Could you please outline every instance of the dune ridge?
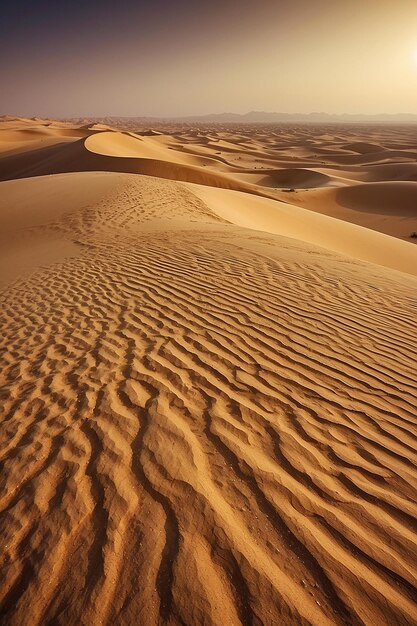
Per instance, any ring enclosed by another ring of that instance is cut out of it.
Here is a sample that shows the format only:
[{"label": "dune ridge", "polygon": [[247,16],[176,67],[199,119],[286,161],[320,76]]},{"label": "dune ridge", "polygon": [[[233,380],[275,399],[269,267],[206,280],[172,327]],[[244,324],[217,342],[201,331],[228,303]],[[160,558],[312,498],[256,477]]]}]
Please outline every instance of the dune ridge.
[{"label": "dune ridge", "polygon": [[[117,152],[117,145],[112,144],[108,149],[109,154],[100,153],[89,150],[84,139],[80,139],[67,145],[54,145],[4,156],[0,164],[0,180],[5,180],[79,171],[107,171],[151,175],[159,177],[245,191],[269,197],[267,192],[252,185],[233,178],[222,172],[206,170],[203,165],[185,158],[181,161],[162,160],[153,158],[148,155],[166,156],[165,150],[160,152],[153,148],[141,150],[142,144],[138,145],[138,156],[129,155],[123,156]],[[135,151],[130,147],[130,153]]]}]

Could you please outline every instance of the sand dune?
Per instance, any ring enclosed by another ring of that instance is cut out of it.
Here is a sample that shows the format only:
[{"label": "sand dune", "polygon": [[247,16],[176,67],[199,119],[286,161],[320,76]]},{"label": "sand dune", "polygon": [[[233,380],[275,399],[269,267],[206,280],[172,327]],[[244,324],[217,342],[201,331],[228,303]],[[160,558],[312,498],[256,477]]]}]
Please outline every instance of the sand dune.
[{"label": "sand dune", "polygon": [[408,163],[406,164],[392,164],[372,166],[368,168],[367,175],[367,180],[370,182],[397,180],[410,181],[417,181],[417,163]]},{"label": "sand dune", "polygon": [[76,138],[85,137],[87,132],[76,129],[60,129],[52,130],[44,126],[37,128],[10,130],[3,130],[0,134],[0,156],[2,157],[20,153],[45,147],[72,141]]},{"label": "sand dune", "polygon": [[50,147],[28,150],[0,158],[0,180],[5,180],[79,171],[106,171],[145,174],[169,179],[239,190],[268,196],[268,192],[247,183],[222,172],[209,170],[203,162],[198,163],[195,157],[190,158],[185,155],[178,160],[156,159],[150,155],[167,156],[166,151],[153,146],[144,146],[142,153],[142,144],[136,138],[131,138],[138,153],[133,156],[117,152],[122,142],[124,152],[133,151],[128,137],[123,137],[123,143],[118,137],[114,143],[106,142],[105,147],[109,154],[91,151],[88,147],[92,144],[88,140],[80,139],[67,144],[60,143]]},{"label": "sand dune", "polygon": [[[298,205],[315,211],[322,214],[330,216],[390,235],[400,238],[411,243],[415,241],[409,236],[417,230],[417,182],[407,182],[382,182],[345,186],[334,189],[328,188],[302,194],[298,194],[292,199]],[[383,255],[384,247],[380,248]]]},{"label": "sand dune", "polygon": [[[326,167],[326,186],[285,192],[241,179],[270,158],[278,172],[291,154],[302,170],[302,154],[314,161],[315,147],[339,149],[363,142],[412,152],[414,146],[403,129],[309,128],[161,128],[162,135],[140,135],[140,129],[95,128],[85,119],[86,134],[54,145],[0,157],[0,297],[1,301],[0,370],[0,534],[1,540],[0,623],[9,626],[66,625],[189,625],[226,626],[325,625],[410,626],[417,615],[416,364],[417,249],[413,244],[331,217],[341,210],[354,212],[378,224],[382,206],[386,220],[414,220],[415,182],[370,182],[372,163],[359,167],[363,182],[345,177],[346,167]],[[7,120],[3,132],[36,125],[34,120]],[[206,156],[185,151],[192,144],[209,147]],[[389,164],[411,174],[413,163]],[[320,214],[319,204],[327,203],[329,215]],[[244,155],[246,145],[259,156]],[[293,175],[306,183],[306,172]],[[318,156],[312,170],[321,169]]]},{"label": "sand dune", "polygon": [[279,170],[265,171],[266,177],[261,174],[256,174],[259,177],[256,184],[282,188],[295,188],[300,189],[321,187],[331,182],[331,178],[323,173],[317,171],[300,168],[283,168]]},{"label": "sand dune", "polygon": [[212,160],[199,157],[193,157],[160,144],[151,136],[137,136],[130,134],[115,132],[104,132],[93,135],[84,142],[85,147],[93,153],[107,156],[124,157],[133,157],[157,160],[188,165],[201,166],[209,164]]},{"label": "sand dune", "polygon": [[417,217],[417,182],[382,182],[364,185],[352,186],[341,189],[337,192],[337,197],[340,204],[349,208],[382,214],[395,215],[402,217]]},{"label": "sand dune", "polygon": [[373,143],[365,142],[356,142],[358,143],[346,144],[343,147],[343,148],[350,151],[355,152],[359,154],[372,154],[384,151],[383,145]]},{"label": "sand dune", "polygon": [[[334,219],[335,210],[328,210],[332,217],[320,214],[274,200],[259,198],[244,193],[194,185],[189,185],[192,190],[219,216],[240,226],[282,235],[320,246],[332,251],[411,274],[417,275],[417,247],[389,236],[348,223],[340,219]],[[414,219],[410,225],[417,227],[417,204]]]},{"label": "sand dune", "polygon": [[325,154],[325,160],[329,163],[344,165],[365,165],[370,163],[377,164],[389,163],[390,161],[403,162],[415,161],[417,158],[417,152],[405,151],[381,151],[376,153],[344,154],[338,153],[334,154],[330,152]]}]

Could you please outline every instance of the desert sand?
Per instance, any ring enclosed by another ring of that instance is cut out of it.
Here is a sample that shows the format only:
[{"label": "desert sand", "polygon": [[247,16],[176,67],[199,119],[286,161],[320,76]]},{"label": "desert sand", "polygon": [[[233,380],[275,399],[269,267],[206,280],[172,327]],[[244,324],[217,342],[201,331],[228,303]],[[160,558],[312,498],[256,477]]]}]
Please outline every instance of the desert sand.
[{"label": "desert sand", "polygon": [[417,228],[417,139],[410,127],[217,125],[197,127],[168,124],[152,129],[4,117],[0,122],[1,473],[0,506],[0,623],[10,625],[210,625],[407,625],[417,623],[417,451],[416,384],[417,240],[410,236]]}]

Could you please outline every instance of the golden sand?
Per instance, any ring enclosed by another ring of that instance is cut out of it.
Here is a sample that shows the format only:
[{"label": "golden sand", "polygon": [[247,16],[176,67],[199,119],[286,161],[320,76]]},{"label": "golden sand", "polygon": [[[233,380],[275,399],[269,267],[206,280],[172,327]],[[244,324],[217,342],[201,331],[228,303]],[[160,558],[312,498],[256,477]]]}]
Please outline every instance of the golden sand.
[{"label": "golden sand", "polygon": [[[0,622],[9,625],[254,625],[414,624],[417,616],[416,361],[417,249],[408,235],[417,228],[415,146],[408,145],[406,130],[381,129],[378,140],[365,129],[336,136],[314,129],[284,129],[280,137],[264,130],[218,130],[144,135],[12,119],[1,130],[0,186],[1,446],[0,533],[1,539]],[[261,163],[274,171],[257,173]]]}]

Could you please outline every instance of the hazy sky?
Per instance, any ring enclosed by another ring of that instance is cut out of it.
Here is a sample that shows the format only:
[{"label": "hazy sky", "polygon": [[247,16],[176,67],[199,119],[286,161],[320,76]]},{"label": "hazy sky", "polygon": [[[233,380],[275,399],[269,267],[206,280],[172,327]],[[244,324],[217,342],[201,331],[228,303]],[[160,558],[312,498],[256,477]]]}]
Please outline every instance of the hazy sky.
[{"label": "hazy sky", "polygon": [[0,114],[60,116],[146,115],[173,116],[230,111],[241,113],[253,110],[296,112],[326,111],[332,113],[417,113],[417,0],[138,0],[28,1],[10,0],[0,12]]}]

